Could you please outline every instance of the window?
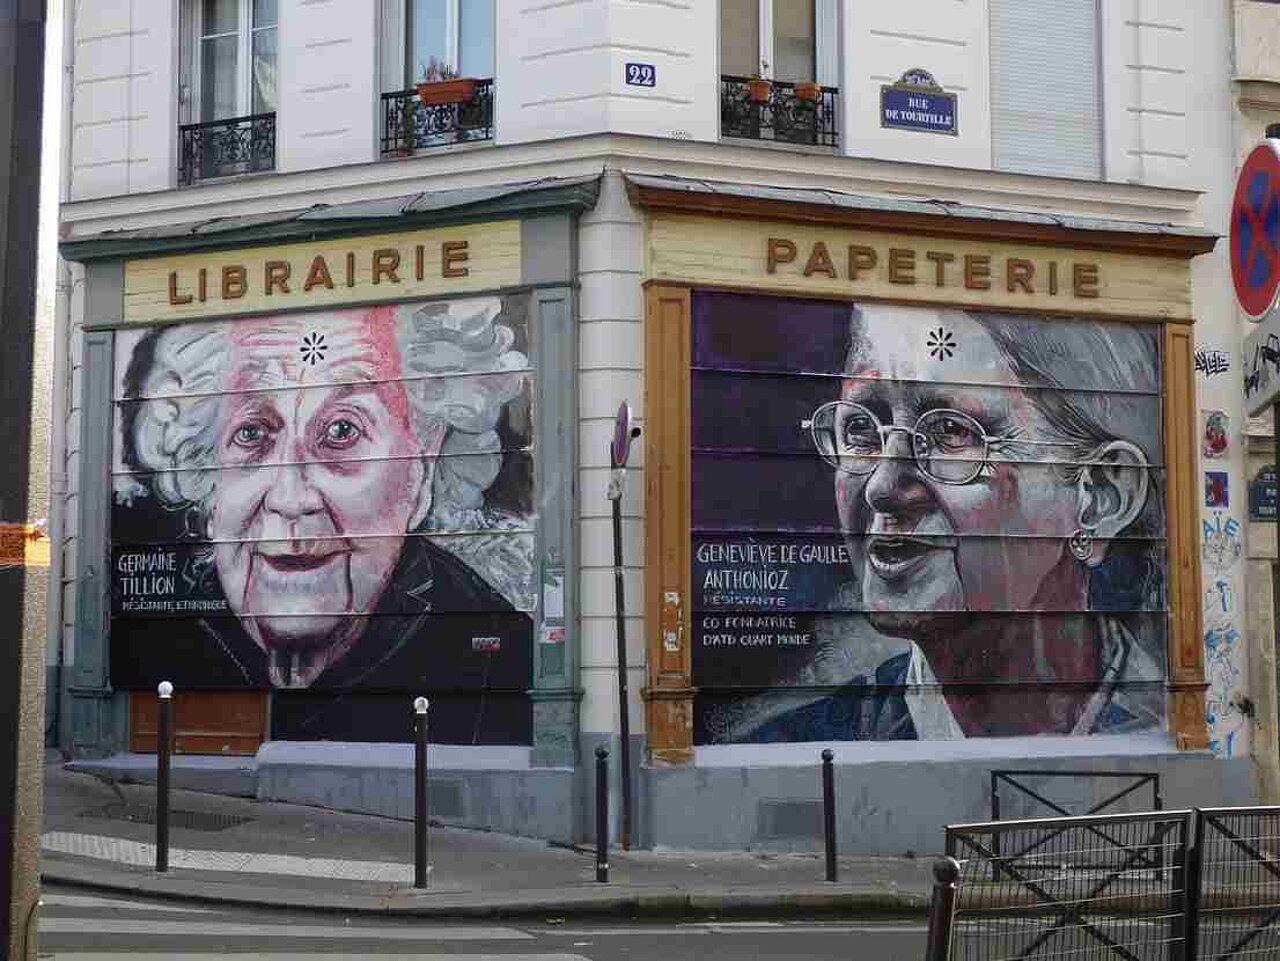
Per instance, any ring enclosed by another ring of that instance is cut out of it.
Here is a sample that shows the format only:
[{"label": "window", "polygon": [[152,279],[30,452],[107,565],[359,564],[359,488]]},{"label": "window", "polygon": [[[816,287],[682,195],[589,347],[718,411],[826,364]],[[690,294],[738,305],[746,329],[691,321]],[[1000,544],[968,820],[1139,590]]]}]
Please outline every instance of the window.
[{"label": "window", "polygon": [[179,183],[183,185],[206,179],[272,170],[275,163],[275,116],[277,96],[277,0],[183,0],[180,39]]},{"label": "window", "polygon": [[836,0],[721,0],[721,73],[728,76],[769,78],[789,83],[815,81],[825,86],[838,86]]},{"label": "window", "polygon": [[401,0],[404,7],[404,60],[402,74],[403,87],[420,79],[427,64],[434,60],[440,62],[464,77],[489,78],[493,76],[494,18],[494,0]]},{"label": "window", "polygon": [[186,6],[189,42],[185,44],[183,94],[184,118],[189,122],[209,122],[273,112],[276,108],[277,0],[192,0]]},{"label": "window", "polygon": [[1098,13],[1098,0],[989,0],[993,164],[997,169],[1031,174],[1098,179],[1102,174],[1102,117]]}]

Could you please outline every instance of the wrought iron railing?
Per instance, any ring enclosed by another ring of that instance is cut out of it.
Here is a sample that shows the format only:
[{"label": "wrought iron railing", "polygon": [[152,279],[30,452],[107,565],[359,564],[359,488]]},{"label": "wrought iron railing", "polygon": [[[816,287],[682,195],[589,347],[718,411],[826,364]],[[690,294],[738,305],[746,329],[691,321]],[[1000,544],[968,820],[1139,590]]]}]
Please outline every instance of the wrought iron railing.
[{"label": "wrought iron railing", "polygon": [[275,166],[276,138],[276,116],[274,112],[202,123],[182,125],[179,129],[179,184],[185,186],[202,180],[274,170]]},{"label": "wrought iron railing", "polygon": [[[839,146],[839,88],[796,84],[777,80],[764,82],[743,77],[721,76],[721,132],[723,136],[835,148]],[[814,96],[800,96],[811,92]]]},{"label": "wrought iron railing", "polygon": [[382,94],[382,127],[381,150],[383,156],[408,155],[416,150],[452,144],[484,141],[493,139],[493,79],[476,80],[474,95],[468,100],[459,103],[423,104],[415,89]]}]

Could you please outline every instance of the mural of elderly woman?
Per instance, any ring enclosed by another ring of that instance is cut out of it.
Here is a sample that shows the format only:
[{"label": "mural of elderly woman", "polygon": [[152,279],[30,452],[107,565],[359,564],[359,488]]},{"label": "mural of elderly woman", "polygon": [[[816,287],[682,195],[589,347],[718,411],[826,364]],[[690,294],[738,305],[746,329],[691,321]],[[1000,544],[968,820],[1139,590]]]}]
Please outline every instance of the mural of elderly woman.
[{"label": "mural of elderly woman", "polygon": [[[132,347],[123,378],[113,535],[117,542],[139,536],[129,512],[148,496],[179,521],[178,543],[192,543],[199,596],[224,598],[227,617],[203,616],[201,662],[189,668],[197,675],[277,688],[395,688],[423,679],[444,617],[461,630],[503,642],[503,633],[526,634],[532,582],[531,492],[526,470],[504,515],[486,506],[486,495],[503,465],[502,414],[527,434],[529,365],[500,299],[484,299],[292,314],[183,325],[150,332]],[[148,675],[152,667],[115,656],[112,674]],[[128,624],[132,635],[173,630],[171,621]],[[470,537],[425,536],[437,532],[470,533]]]},{"label": "mural of elderly woman", "polygon": [[1163,722],[1165,542],[1163,528],[1159,354],[1156,330],[1136,326],[866,304],[855,310],[839,399],[820,406],[808,421],[817,450],[833,468],[839,524],[848,545],[860,607],[878,632],[911,641],[910,650],[876,672],[878,683],[901,684],[912,731],[918,738],[1114,732],[1158,728]]}]

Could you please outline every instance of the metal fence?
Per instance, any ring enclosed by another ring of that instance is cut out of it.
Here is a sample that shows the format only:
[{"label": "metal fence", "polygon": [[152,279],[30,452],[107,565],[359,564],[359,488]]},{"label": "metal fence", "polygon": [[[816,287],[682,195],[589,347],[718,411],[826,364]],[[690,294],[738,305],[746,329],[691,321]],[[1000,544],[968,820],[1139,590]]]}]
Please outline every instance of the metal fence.
[{"label": "metal fence", "polygon": [[275,166],[276,138],[276,113],[264,113],[249,116],[179,126],[179,185],[186,186],[204,180],[273,170]]},{"label": "metal fence", "polygon": [[[805,86],[782,81],[760,81],[745,77],[721,76],[721,134],[730,137],[834,148],[839,146],[839,89],[832,87],[817,87],[813,97],[800,96],[796,90]],[[753,96],[753,87],[757,82],[766,84],[757,96]]]},{"label": "metal fence", "polygon": [[1280,959],[1280,807],[1254,807],[1250,808],[1204,809],[1196,812],[1195,843],[1189,869],[1195,893],[1192,932],[1197,932],[1198,958],[1202,961],[1259,961],[1263,959]]},{"label": "metal fence", "polygon": [[[947,854],[960,862],[960,882],[947,958],[956,961],[1019,961],[1026,959],[1124,958],[1128,961],[1168,961],[1182,957],[1185,916],[1184,862],[1190,827],[1187,811],[1008,821],[951,826],[946,829]],[[1002,850],[1018,856],[1001,856]]]},{"label": "metal fence", "polygon": [[494,79],[476,80],[473,96],[468,100],[456,103],[423,104],[416,89],[385,93],[381,96],[382,116],[381,151],[383,156],[408,155],[417,150],[453,144],[493,140]]},{"label": "metal fence", "polygon": [[930,924],[930,961],[1022,961],[1026,959],[1161,961],[1256,961],[1280,958],[1280,807],[1252,807],[1008,821],[947,827],[947,854],[958,863],[941,862]]}]

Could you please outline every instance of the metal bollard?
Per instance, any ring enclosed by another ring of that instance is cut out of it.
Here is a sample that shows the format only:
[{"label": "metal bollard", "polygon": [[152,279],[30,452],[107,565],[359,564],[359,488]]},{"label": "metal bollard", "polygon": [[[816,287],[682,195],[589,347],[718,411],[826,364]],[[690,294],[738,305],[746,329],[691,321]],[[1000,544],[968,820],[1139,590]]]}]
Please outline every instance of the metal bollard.
[{"label": "metal bollard", "polygon": [[155,870],[162,873],[168,871],[169,853],[170,775],[172,741],[173,737],[172,708],[173,684],[163,680],[158,686],[157,763],[155,819],[156,839]]},{"label": "metal bollard", "polygon": [[597,747],[595,752],[596,760],[596,882],[608,883],[608,835],[609,831],[608,818],[608,749],[602,745]]},{"label": "metal bollard", "polygon": [[925,957],[927,961],[949,961],[951,950],[954,919],[961,871],[958,861],[950,857],[945,857],[935,862],[933,870],[935,880],[932,893],[929,915],[928,937]]},{"label": "metal bollard", "polygon": [[837,852],[834,790],[833,753],[830,749],[824,749],[821,754],[822,762],[822,777],[824,834],[826,865],[826,882],[837,882]]},{"label": "metal bollard", "polygon": [[415,845],[414,888],[427,888],[428,860],[427,766],[427,745],[428,729],[427,714],[430,703],[426,697],[418,696],[413,703],[415,718],[415,815],[414,819]]}]

